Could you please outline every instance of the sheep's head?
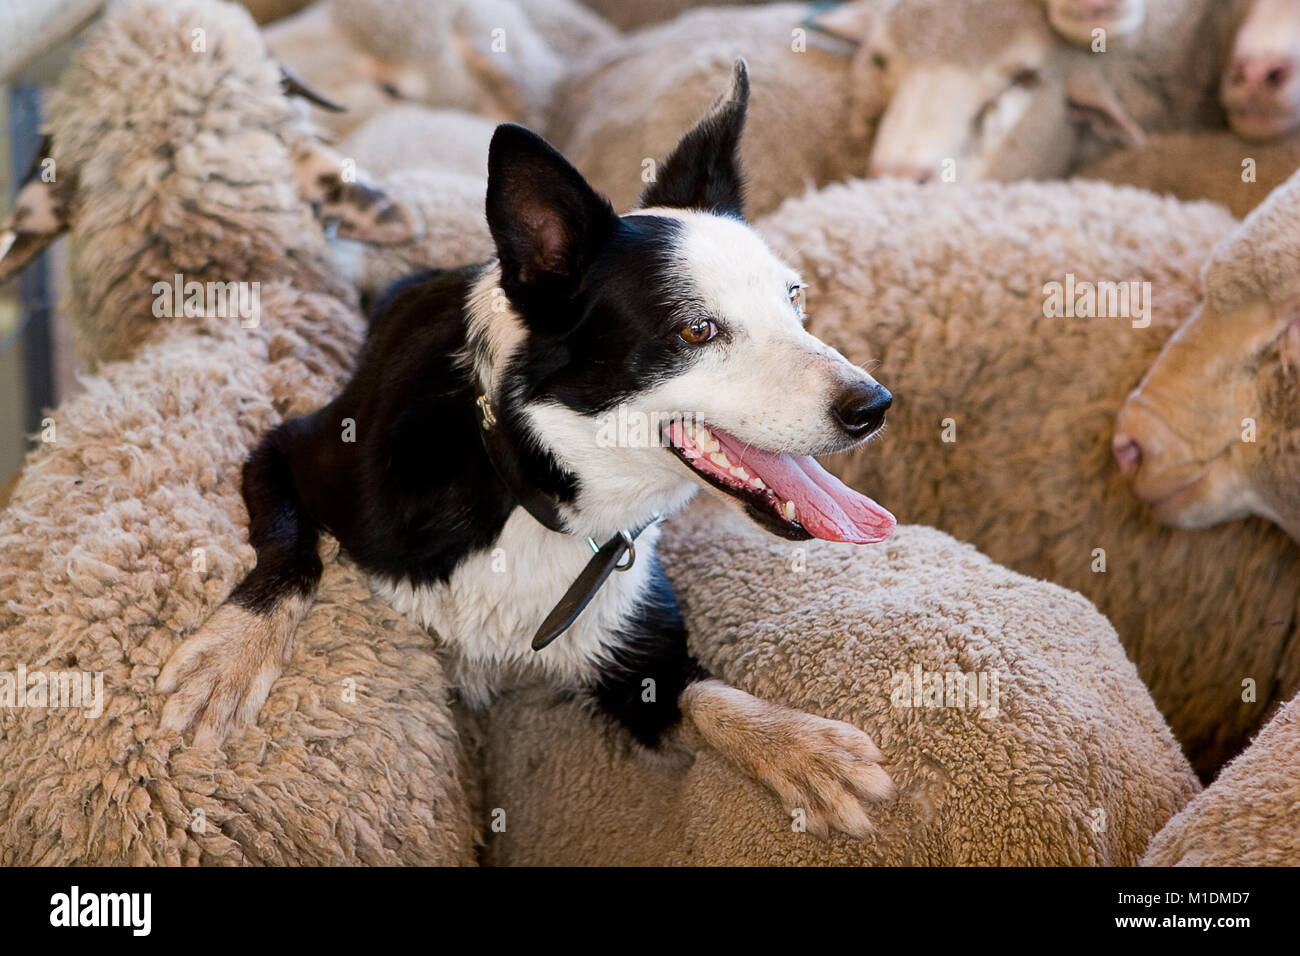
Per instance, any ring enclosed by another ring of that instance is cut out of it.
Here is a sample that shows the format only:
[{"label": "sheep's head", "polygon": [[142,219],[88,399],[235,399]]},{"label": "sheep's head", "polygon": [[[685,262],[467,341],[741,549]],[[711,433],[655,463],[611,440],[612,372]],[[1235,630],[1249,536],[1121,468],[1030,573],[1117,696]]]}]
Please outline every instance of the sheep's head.
[{"label": "sheep's head", "polygon": [[256,270],[258,263],[317,260],[328,274],[324,231],[312,213],[345,237],[377,241],[406,241],[422,228],[311,135],[289,95],[304,89],[269,56],[255,23],[242,7],[210,0],[133,0],[115,5],[71,63],[50,100],[47,144],[0,234],[0,281],[23,266],[64,230],[73,232],[72,267],[93,308],[128,273],[168,270],[200,273],[215,265],[227,273]]},{"label": "sheep's head", "polygon": [[1080,47],[1091,48],[1100,35],[1108,43],[1134,36],[1145,22],[1148,0],[1044,0],[1051,24],[1065,40]]},{"label": "sheep's head", "polygon": [[1300,361],[1300,244],[1294,240],[1294,220],[1300,213],[1300,178],[1293,178],[1216,250],[1205,270],[1206,303],[1176,332],[1120,411],[1113,446],[1120,469],[1133,480],[1134,490],[1164,522],[1191,530],[1255,514],[1274,521],[1300,542]]},{"label": "sheep's head", "polygon": [[1234,43],[1231,61],[1222,82],[1221,98],[1234,131],[1248,139],[1267,139],[1286,134],[1300,127],[1300,5],[1293,0],[1256,0]]},{"label": "sheep's head", "polygon": [[[925,180],[951,177],[956,180],[1043,178],[1065,174],[1073,158],[1080,125],[1107,139],[1133,145],[1142,135],[1102,84],[1052,30],[1038,0],[969,0],[957,15],[946,0],[910,0],[892,5],[875,20],[860,19],[865,27],[856,38],[875,71],[875,79],[859,78],[858,83],[879,85],[882,109],[870,164],[873,174]],[[835,31],[847,36],[852,31],[846,21]]]}]

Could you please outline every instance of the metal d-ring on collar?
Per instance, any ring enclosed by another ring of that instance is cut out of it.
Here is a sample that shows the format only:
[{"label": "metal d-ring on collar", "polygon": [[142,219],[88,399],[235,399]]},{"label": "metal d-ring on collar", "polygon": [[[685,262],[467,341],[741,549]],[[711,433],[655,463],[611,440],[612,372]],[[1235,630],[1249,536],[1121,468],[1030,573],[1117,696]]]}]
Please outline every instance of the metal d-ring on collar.
[{"label": "metal d-ring on collar", "polygon": [[[633,531],[622,529],[602,545],[587,537],[593,556],[537,630],[531,645],[535,652],[543,649],[569,628],[594,597],[613,571],[627,571],[636,563],[635,539],[661,518],[657,512],[649,521]],[[513,446],[503,428],[498,428],[499,421],[486,390],[479,388],[475,403],[479,411],[480,433],[485,451],[499,477],[529,514],[546,528],[559,533],[568,533],[556,501],[525,481]]]}]

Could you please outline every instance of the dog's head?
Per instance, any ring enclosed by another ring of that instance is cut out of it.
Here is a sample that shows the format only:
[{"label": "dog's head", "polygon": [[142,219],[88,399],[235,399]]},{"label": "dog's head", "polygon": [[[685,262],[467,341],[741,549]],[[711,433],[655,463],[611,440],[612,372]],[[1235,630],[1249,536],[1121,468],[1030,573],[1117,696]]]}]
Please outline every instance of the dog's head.
[{"label": "dog's head", "polygon": [[781,536],[864,543],[884,540],[895,527],[891,514],[826,473],[810,456],[844,450],[878,433],[892,398],[882,385],[804,329],[803,282],[744,221],[738,149],[748,101],[748,75],[738,60],[728,89],[658,168],[637,209],[621,218],[566,160],[535,134],[515,125],[500,126],[490,148],[487,217],[500,259],[476,287],[471,299],[471,338],[478,377],[495,401],[516,408],[529,433],[576,480],[575,524],[603,532],[681,506],[702,483],[740,501],[756,521]]}]

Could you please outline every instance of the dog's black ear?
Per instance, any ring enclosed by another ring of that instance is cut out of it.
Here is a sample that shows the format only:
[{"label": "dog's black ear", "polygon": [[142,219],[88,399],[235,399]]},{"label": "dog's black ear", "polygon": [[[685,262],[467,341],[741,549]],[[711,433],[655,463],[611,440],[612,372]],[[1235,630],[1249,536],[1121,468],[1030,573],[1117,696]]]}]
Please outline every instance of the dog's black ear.
[{"label": "dog's black ear", "polygon": [[642,208],[660,206],[701,210],[743,218],[743,198],[744,184],[739,151],[749,99],[749,79],[745,60],[737,59],[733,67],[729,88],[714,103],[702,119],[683,137],[670,155],[659,166],[655,181],[644,190],[639,203]]},{"label": "dog's black ear", "polygon": [[501,265],[503,288],[510,298],[523,304],[570,297],[580,284],[584,274],[618,221],[611,204],[591,187],[579,172],[540,136],[514,123],[498,126],[490,145],[486,215]]}]

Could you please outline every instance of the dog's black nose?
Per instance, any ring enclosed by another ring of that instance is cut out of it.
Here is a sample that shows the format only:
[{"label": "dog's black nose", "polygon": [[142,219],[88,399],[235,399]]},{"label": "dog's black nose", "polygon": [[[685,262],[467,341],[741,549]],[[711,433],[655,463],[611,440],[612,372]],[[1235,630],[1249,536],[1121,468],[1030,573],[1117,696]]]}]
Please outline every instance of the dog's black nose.
[{"label": "dog's black nose", "polygon": [[856,384],[846,389],[835,402],[834,409],[835,418],[848,433],[855,437],[865,436],[877,430],[884,422],[886,413],[892,403],[891,393],[877,382],[866,384]]}]

